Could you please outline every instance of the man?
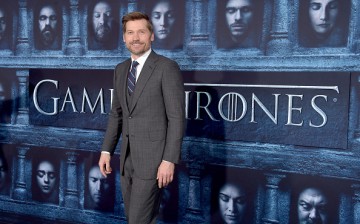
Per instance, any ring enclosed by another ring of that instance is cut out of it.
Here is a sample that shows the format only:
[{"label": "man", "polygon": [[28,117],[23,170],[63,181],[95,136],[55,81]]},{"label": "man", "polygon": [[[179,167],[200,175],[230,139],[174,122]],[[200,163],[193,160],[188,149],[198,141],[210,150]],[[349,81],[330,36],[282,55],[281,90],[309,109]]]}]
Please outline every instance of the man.
[{"label": "man", "polygon": [[123,28],[123,40],[131,54],[131,58],[116,66],[114,80],[114,93],[111,112],[99,162],[101,172],[105,176],[111,173],[110,160],[120,136],[122,134],[121,153],[120,157],[121,187],[128,223],[135,224],[156,223],[160,202],[161,188],[165,187],[173,180],[175,164],[179,162],[185,121],[184,90],[181,73],[176,62],[155,53],[151,48],[151,44],[154,39],[153,27],[148,16],[139,12],[133,12],[124,16],[122,20]]},{"label": "man", "polygon": [[91,33],[93,37],[90,41],[90,49],[111,49],[116,47],[117,33],[115,30],[115,24],[113,8],[108,1],[103,0],[96,3],[92,10],[92,18],[90,27]]},{"label": "man", "polygon": [[220,47],[226,48],[241,47],[255,47],[256,43],[256,38],[252,32],[254,28],[254,22],[256,18],[255,10],[258,10],[254,2],[255,0],[228,0],[225,5],[225,22],[226,32],[222,32],[221,27],[219,27],[219,41]]},{"label": "man", "polygon": [[297,204],[298,218],[298,224],[327,224],[329,220],[329,215],[327,207],[328,207],[328,199],[324,193],[324,192],[319,189],[314,187],[310,187],[303,190],[299,195]]},{"label": "man", "polygon": [[113,201],[110,197],[111,193],[111,187],[110,180],[102,175],[101,173],[98,165],[93,165],[89,171],[88,176],[88,188],[91,201],[89,204],[89,207],[100,210],[107,211],[112,209],[114,204],[110,202],[114,202]]},{"label": "man", "polygon": [[38,23],[37,24],[37,28],[35,29],[37,33],[37,48],[40,49],[55,50],[60,49],[60,41],[58,36],[59,32],[59,16],[57,11],[54,5],[50,3],[44,3],[40,9],[37,18]]}]

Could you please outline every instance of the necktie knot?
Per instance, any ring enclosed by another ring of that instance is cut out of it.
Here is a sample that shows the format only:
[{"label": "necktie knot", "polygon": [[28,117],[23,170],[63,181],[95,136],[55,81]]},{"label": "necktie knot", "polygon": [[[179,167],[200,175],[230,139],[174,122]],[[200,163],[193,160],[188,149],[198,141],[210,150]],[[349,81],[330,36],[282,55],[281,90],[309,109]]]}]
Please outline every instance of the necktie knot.
[{"label": "necktie knot", "polygon": [[135,68],[140,64],[138,62],[134,60],[132,63],[132,67]]},{"label": "necktie knot", "polygon": [[136,80],[136,68],[139,64],[138,62],[134,60],[132,63],[132,65],[128,75],[128,92],[130,95],[134,92],[135,88]]}]

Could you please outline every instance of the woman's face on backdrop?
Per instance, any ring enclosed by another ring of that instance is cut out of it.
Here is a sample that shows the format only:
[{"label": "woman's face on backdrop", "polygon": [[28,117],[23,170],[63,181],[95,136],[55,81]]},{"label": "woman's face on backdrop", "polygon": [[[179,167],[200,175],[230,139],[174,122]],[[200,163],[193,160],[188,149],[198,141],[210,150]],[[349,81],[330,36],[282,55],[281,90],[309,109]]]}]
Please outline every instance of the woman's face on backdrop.
[{"label": "woman's face on backdrop", "polygon": [[48,161],[44,161],[39,164],[37,169],[36,172],[36,178],[38,186],[43,193],[46,194],[50,194],[54,189],[56,184],[56,180],[55,169],[53,165]]},{"label": "woman's face on backdrop", "polygon": [[311,26],[315,33],[319,35],[326,35],[330,33],[332,31],[336,24],[338,18],[339,10],[339,1],[337,0],[310,0],[309,9],[309,14]]},{"label": "woman's face on backdrop", "polygon": [[247,206],[246,199],[246,195],[244,189],[237,185],[231,183],[227,183],[220,189],[219,194],[219,210],[224,223],[229,224],[238,224],[242,222],[244,218],[245,212]]},{"label": "woman's face on backdrop", "polygon": [[162,0],[155,4],[155,5],[152,10],[151,15],[151,20],[153,24],[155,37],[159,40],[164,40],[168,38],[173,31],[174,33],[174,26],[176,18],[175,17],[175,11],[174,7],[170,1]]}]

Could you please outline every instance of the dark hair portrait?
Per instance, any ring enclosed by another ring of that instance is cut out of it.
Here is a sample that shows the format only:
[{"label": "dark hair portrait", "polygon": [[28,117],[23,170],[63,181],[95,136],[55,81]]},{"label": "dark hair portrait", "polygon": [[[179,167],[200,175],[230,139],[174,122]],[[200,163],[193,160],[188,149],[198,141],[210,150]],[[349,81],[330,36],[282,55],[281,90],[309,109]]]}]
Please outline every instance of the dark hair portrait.
[{"label": "dark hair portrait", "polygon": [[59,180],[59,162],[52,158],[57,158],[54,155],[55,152],[50,153],[43,150],[37,150],[33,154],[33,164],[32,168],[33,172],[32,185],[32,196],[34,200],[41,202],[51,203],[58,204]]},{"label": "dark hair portrait", "polygon": [[241,171],[229,167],[227,168],[220,168],[215,171],[214,174],[211,205],[212,205],[211,212],[212,216],[211,219],[211,223],[216,224],[239,224],[252,223],[253,213],[253,208],[254,192],[256,191],[256,187],[252,178],[253,178]]},{"label": "dark hair portrait", "polygon": [[218,20],[217,29],[217,35],[218,47],[226,49],[243,48],[250,48],[259,46],[263,20],[263,7],[262,0],[228,0],[224,1],[218,1],[217,20]]},{"label": "dark hair portrait", "polygon": [[85,186],[86,191],[85,202],[85,208],[89,209],[102,211],[107,212],[112,212],[114,208],[115,198],[115,189],[114,174],[105,177],[101,174],[100,169],[98,165],[95,161],[97,157],[93,155],[93,158],[87,161],[85,173]]},{"label": "dark hair portrait", "polygon": [[0,1],[0,50],[5,49],[9,49],[11,45],[10,40],[11,35],[12,31],[12,12],[10,9],[11,3],[10,5],[7,1],[1,0]]},{"label": "dark hair portrait", "polygon": [[119,27],[117,14],[118,8],[113,2],[106,0],[96,0],[89,3],[88,14],[89,46],[89,49],[96,50],[105,50],[116,49],[119,35]]},{"label": "dark hair portrait", "polygon": [[156,48],[165,49],[169,49],[169,50],[182,48],[184,29],[184,2],[175,0],[151,0],[146,2],[146,12],[149,16],[153,25],[155,39],[152,45]]},{"label": "dark hair portrait", "polygon": [[347,42],[349,17],[350,8],[348,0],[306,0],[300,1],[299,16],[298,20],[299,22],[299,42],[302,47],[338,47],[345,46]]},{"label": "dark hair portrait", "polygon": [[39,0],[35,6],[34,15],[34,29],[35,43],[35,48],[41,50],[60,50],[61,46],[62,32],[62,16],[61,9],[62,1],[56,0]]},{"label": "dark hair portrait", "polygon": [[307,178],[306,179],[300,177],[292,184],[294,185],[293,190],[291,202],[291,218],[290,216],[291,223],[306,224],[333,224],[337,223],[338,217],[337,219],[338,212],[337,208],[338,204],[338,198],[336,193],[330,186],[334,186],[330,181],[326,181],[322,179],[318,178]]}]

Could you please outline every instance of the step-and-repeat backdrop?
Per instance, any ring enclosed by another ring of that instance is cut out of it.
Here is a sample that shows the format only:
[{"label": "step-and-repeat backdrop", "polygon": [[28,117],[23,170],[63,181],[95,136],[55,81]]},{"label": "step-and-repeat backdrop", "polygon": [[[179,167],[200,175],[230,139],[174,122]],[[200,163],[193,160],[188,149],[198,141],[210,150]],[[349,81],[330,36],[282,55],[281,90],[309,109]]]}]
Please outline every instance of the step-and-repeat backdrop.
[{"label": "step-and-repeat backdrop", "polygon": [[185,86],[186,124],[181,159],[174,182],[163,191],[158,223],[324,223],[360,224],[360,72],[360,31],[359,0],[146,0],[28,0],[6,1],[0,0],[0,223],[126,223],[120,187],[119,156],[122,152],[119,145],[111,162],[115,172],[107,178],[102,177],[97,164],[113,95],[113,68],[130,56],[122,40],[121,16],[132,11],[141,11],[148,14],[154,26],[153,50],[178,62],[182,71]]}]

